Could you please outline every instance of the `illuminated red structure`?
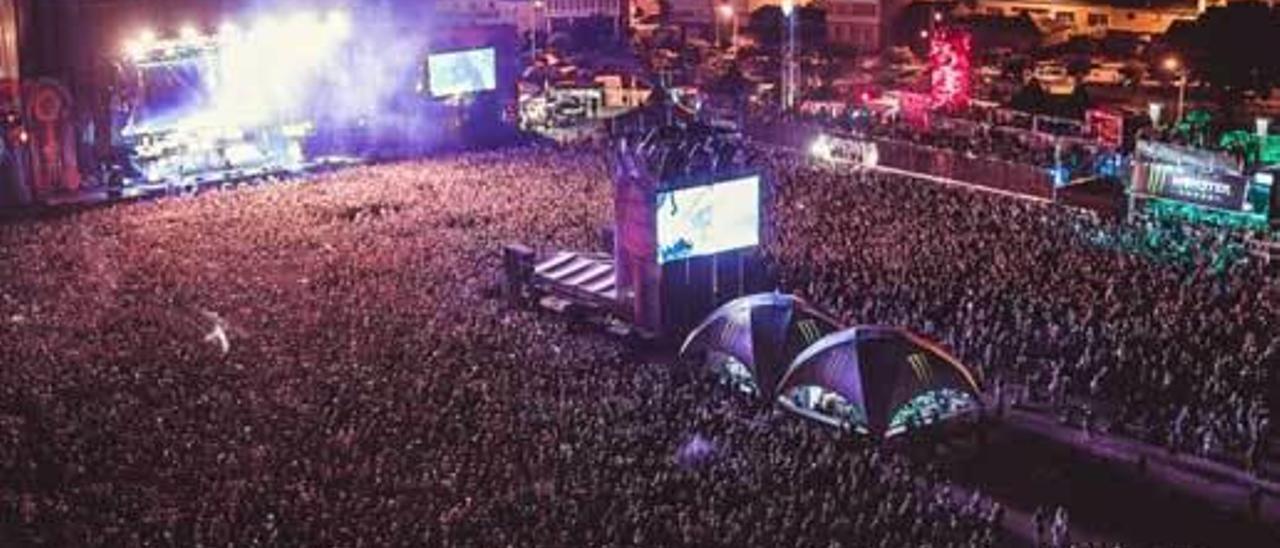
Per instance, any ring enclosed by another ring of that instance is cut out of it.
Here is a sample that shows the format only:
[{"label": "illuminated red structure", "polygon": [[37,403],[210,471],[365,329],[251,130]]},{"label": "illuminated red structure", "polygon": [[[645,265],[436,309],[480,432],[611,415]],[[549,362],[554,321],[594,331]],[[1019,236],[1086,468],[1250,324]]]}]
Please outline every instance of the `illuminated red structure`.
[{"label": "illuminated red structure", "polygon": [[931,37],[929,57],[931,73],[931,90],[932,108],[937,109],[949,110],[966,106],[970,100],[971,82],[971,36],[965,31],[952,28],[941,28],[934,32]]}]

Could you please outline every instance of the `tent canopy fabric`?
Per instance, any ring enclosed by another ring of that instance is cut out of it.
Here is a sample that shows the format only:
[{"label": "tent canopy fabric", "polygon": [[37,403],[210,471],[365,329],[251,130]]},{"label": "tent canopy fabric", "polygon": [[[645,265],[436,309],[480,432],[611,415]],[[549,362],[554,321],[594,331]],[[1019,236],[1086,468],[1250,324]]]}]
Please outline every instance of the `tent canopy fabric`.
[{"label": "tent canopy fabric", "polygon": [[680,351],[682,356],[697,351],[719,352],[733,357],[750,371],[762,397],[772,400],[777,383],[795,356],[814,342],[839,329],[837,322],[796,296],[779,293],[761,293],[738,298],[723,305],[690,332]]},{"label": "tent canopy fabric", "polygon": [[[979,393],[978,383],[968,369],[938,346],[903,329],[885,326],[859,326],[827,335],[797,355],[778,385],[778,393],[784,396],[795,389],[806,386],[816,386],[838,394],[857,409],[866,422],[865,428],[878,435],[885,435],[894,427],[901,427],[905,407],[930,402],[923,396],[934,395],[938,399],[954,399],[958,396],[976,399]],[[938,406],[945,414],[946,402],[940,402]]]}]

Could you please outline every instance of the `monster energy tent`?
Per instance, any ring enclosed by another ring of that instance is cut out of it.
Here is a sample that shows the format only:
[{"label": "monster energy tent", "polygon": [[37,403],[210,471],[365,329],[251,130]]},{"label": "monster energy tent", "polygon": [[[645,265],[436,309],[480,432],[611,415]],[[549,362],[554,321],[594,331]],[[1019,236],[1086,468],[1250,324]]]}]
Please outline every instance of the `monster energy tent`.
[{"label": "monster energy tent", "polygon": [[979,400],[979,386],[969,370],[939,347],[903,329],[883,326],[860,326],[830,334],[811,345],[793,361],[779,384],[779,398],[783,405],[805,416],[835,425],[847,425],[859,431],[879,437],[892,436],[912,428],[938,422],[977,408]]},{"label": "monster energy tent", "polygon": [[776,385],[793,359],[807,347],[826,335],[839,329],[839,323],[798,297],[777,293],[760,293],[739,298],[724,304],[693,330],[687,338],[681,350],[682,356],[705,351],[709,360],[740,385],[766,399],[772,399]]}]

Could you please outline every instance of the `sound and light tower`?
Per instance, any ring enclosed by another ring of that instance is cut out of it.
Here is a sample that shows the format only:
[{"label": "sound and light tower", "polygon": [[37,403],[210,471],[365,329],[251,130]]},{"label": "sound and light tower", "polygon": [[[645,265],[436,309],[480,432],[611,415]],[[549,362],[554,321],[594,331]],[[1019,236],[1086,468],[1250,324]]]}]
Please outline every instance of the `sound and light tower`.
[{"label": "sound and light tower", "polygon": [[[530,33],[531,49],[531,65],[535,65],[537,60],[538,50],[538,25],[540,16],[547,20],[549,25],[549,19],[546,13],[546,4],[545,0],[534,0],[532,3],[532,20]],[[550,37],[548,32],[546,39],[549,42]]]}]

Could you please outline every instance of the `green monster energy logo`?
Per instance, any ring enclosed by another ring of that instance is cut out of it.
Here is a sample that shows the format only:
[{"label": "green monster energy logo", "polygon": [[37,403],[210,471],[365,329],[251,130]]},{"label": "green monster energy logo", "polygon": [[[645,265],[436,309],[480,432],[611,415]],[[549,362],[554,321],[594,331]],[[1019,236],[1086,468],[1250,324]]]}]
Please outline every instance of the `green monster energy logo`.
[{"label": "green monster energy logo", "polygon": [[914,353],[908,356],[907,360],[913,371],[918,381],[923,385],[927,385],[931,383],[931,370],[929,366],[927,357],[923,354],[919,353]]},{"label": "green monster energy logo", "polygon": [[797,324],[797,328],[805,342],[806,345],[814,342],[822,335],[815,321],[811,319],[806,319],[801,321]]},{"label": "green monster energy logo", "polygon": [[1149,167],[1147,193],[1155,195],[1159,195],[1165,184],[1166,178],[1164,173],[1165,169],[1157,165],[1152,165]]},{"label": "green monster energy logo", "polygon": [[1231,184],[1217,179],[1212,174],[1203,176],[1192,173],[1184,173],[1178,166],[1150,165],[1146,177],[1146,193],[1155,196],[1168,197],[1180,200],[1215,205],[1238,207],[1237,203],[1233,205],[1235,187]]}]

